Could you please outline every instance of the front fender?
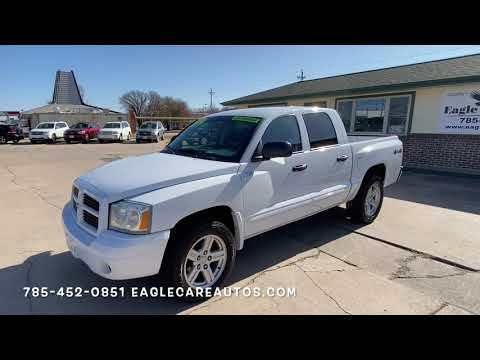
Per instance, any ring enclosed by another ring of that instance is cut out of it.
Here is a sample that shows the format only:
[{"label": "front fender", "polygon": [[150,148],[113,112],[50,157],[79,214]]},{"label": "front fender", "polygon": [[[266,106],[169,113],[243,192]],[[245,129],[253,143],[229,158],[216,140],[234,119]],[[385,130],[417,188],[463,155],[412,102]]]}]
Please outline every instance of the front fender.
[{"label": "front fender", "polygon": [[238,233],[243,234],[243,223],[241,219],[242,205],[242,199],[241,194],[243,183],[239,175],[235,174],[229,174],[193,181],[171,186],[153,191],[133,198],[130,200],[151,204],[153,208],[152,221],[152,232],[162,231],[172,229],[179,221],[188,216],[197,212],[217,206],[227,206],[232,209],[235,222],[242,223]]}]

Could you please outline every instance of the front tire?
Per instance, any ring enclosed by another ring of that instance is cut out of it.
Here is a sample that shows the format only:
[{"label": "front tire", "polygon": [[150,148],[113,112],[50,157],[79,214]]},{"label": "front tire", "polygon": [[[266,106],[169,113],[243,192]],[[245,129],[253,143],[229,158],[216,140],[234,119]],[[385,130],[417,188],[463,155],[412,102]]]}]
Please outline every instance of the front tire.
[{"label": "front tire", "polygon": [[85,138],[83,141],[84,144],[88,144],[90,140],[88,133],[87,135],[86,133]]},{"label": "front tire", "polygon": [[[234,266],[236,254],[236,249],[234,237],[226,225],[218,221],[209,221],[211,222],[193,224],[186,229],[181,230],[172,235],[171,246],[166,254],[165,265],[165,271],[166,279],[172,286],[182,288],[186,300],[193,301],[199,300],[205,296],[195,296],[195,292],[196,288],[212,288],[212,294],[214,289],[222,286],[229,275]],[[187,296],[188,289],[193,292],[194,296]]]},{"label": "front tire", "polygon": [[374,174],[363,183],[359,191],[353,200],[347,203],[347,208],[352,221],[356,223],[370,224],[376,219],[382,207],[384,194],[384,179]]},{"label": "front tire", "polygon": [[51,143],[54,144],[55,144],[57,140],[56,135],[57,134],[53,134],[52,136]]},{"label": "front tire", "polygon": [[8,141],[6,137],[2,135],[0,137],[0,144],[7,144]]}]

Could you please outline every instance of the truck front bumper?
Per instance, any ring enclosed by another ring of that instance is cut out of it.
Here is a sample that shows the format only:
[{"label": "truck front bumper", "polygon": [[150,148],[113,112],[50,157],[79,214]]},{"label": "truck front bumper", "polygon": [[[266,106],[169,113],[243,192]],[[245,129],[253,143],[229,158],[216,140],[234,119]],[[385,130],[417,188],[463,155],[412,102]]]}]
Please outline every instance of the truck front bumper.
[{"label": "truck front bumper", "polygon": [[119,140],[120,136],[120,134],[100,134],[96,136],[99,140],[103,140],[114,141]]},{"label": "truck front bumper", "polygon": [[100,233],[95,237],[81,228],[76,221],[76,213],[70,201],[63,209],[62,216],[67,245],[73,256],[83,261],[95,273],[105,278],[119,280],[143,277],[158,274],[170,234],[169,230],[146,235],[130,235],[110,230],[106,230]]}]

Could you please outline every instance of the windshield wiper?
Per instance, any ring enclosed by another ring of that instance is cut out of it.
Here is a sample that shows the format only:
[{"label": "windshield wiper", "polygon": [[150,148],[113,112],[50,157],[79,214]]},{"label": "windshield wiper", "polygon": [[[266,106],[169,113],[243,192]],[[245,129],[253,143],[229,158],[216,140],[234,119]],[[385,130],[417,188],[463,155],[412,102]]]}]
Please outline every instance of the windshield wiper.
[{"label": "windshield wiper", "polygon": [[177,154],[181,155],[182,153],[188,156],[191,155],[195,158],[200,158],[210,160],[216,160],[216,158],[207,154],[203,151],[198,150],[194,149],[187,148],[183,148],[181,149],[177,149],[176,152]]}]

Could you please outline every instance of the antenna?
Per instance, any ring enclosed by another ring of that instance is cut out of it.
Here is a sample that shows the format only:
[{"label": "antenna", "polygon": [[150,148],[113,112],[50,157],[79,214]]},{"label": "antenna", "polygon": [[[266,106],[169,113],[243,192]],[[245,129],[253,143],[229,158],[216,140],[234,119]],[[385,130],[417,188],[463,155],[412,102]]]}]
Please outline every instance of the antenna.
[{"label": "antenna", "polygon": [[213,92],[212,87],[208,93],[210,94],[210,112],[213,108],[213,94],[215,94],[215,92]]},{"label": "antenna", "polygon": [[301,82],[302,81],[307,77],[305,76],[304,75],[303,69],[301,69],[301,73],[298,77],[297,75],[297,80],[298,78]]}]

